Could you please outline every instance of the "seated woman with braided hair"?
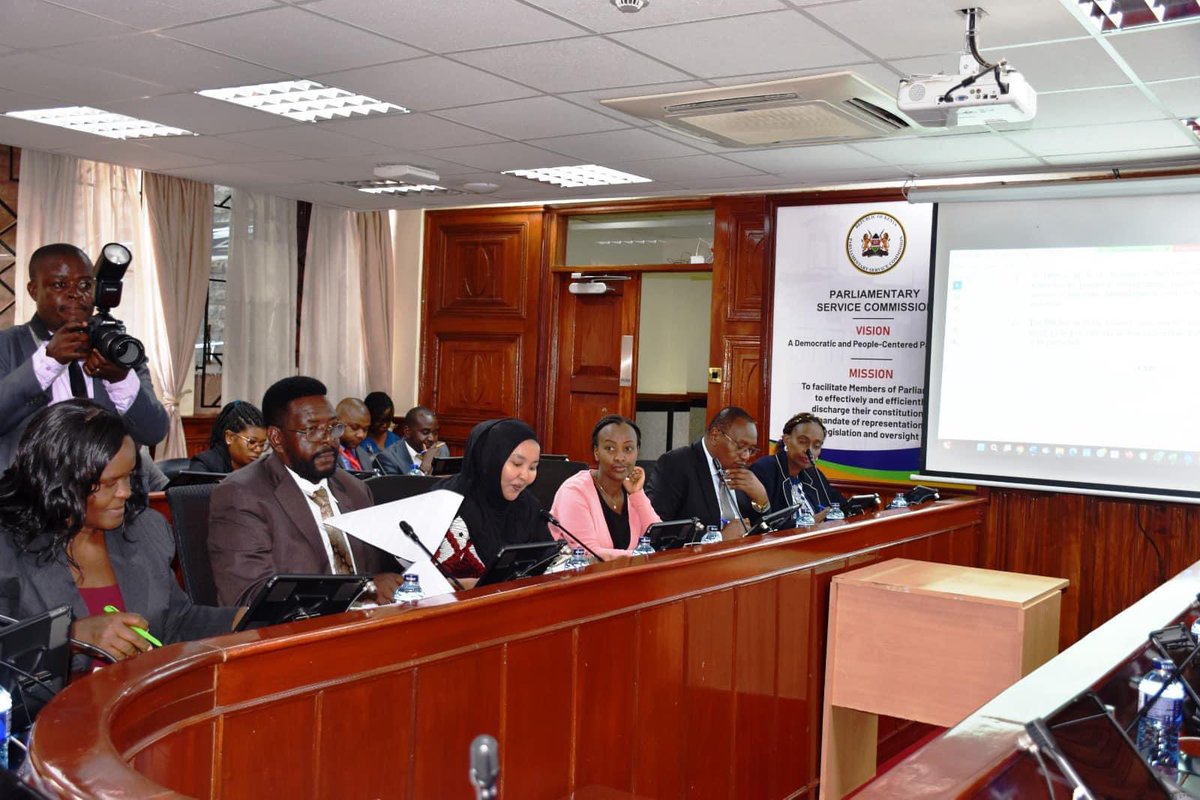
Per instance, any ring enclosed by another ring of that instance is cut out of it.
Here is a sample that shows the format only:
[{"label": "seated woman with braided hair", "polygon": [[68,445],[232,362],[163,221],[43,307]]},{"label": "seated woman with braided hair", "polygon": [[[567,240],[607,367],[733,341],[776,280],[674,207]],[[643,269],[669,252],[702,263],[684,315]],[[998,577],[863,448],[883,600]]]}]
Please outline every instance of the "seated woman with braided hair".
[{"label": "seated woman with braided hair", "polygon": [[817,416],[807,411],[794,414],[785,424],[775,454],[764,456],[753,463],[751,469],[766,489],[773,509],[781,509],[800,503],[807,503],[816,521],[822,521],[833,504],[843,504],[844,498],[817,467],[815,462],[820,455],[826,436],[825,426]]},{"label": "seated woman with braided hair", "polygon": [[214,473],[230,473],[255,461],[264,453],[267,443],[266,428],[261,411],[254,405],[245,401],[235,400],[225,405],[216,418],[210,437],[210,445],[208,449],[197,454],[191,460],[188,470]]},{"label": "seated woman with braided hair", "polygon": [[[38,411],[22,435],[13,463],[0,479],[0,614],[23,619],[62,605],[71,605],[75,616],[70,637],[105,652],[118,661],[152,648],[152,644],[133,628],[140,628],[165,643],[203,638],[230,631],[240,609],[195,606],[176,581],[170,565],[174,554],[173,537],[162,515],[147,509],[137,451],[121,417],[88,400],[67,400]],[[73,671],[86,671],[89,659],[79,656],[72,661]]]}]

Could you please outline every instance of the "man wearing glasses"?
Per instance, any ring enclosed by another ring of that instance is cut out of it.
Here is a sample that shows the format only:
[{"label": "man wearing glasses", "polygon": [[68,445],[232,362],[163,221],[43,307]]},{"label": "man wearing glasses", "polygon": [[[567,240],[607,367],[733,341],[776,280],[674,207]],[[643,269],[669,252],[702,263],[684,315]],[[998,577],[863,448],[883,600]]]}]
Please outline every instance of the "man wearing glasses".
[{"label": "man wearing glasses", "polygon": [[214,489],[210,508],[208,541],[211,565],[220,605],[245,605],[265,581],[275,574],[371,574],[377,602],[389,604],[401,578],[397,561],[389,554],[324,524],[329,517],[373,505],[370,488],[338,466],[338,443],[344,427],[326,397],[326,386],[312,377],[296,376],[277,381],[264,394],[262,408],[271,454],[230,475]]},{"label": "man wearing glasses", "polygon": [[59,242],[38,248],[30,258],[27,290],[36,303],[36,311],[30,322],[0,332],[0,472],[10,465],[16,445],[30,417],[44,406],[74,398],[88,398],[121,416],[132,438],[140,445],[154,445],[167,435],[168,414],[156,397],[145,364],[130,370],[109,361],[92,348],[86,324],[93,311],[95,286],[92,261],[79,247]]},{"label": "man wearing glasses", "polygon": [[748,411],[731,405],[718,411],[709,423],[705,436],[696,442],[667,452],[658,458],[657,467],[645,488],[655,510],[664,521],[694,517],[706,526],[718,525],[726,539],[740,536],[757,522],[769,508],[768,493],[748,466],[758,453],[756,424]]}]

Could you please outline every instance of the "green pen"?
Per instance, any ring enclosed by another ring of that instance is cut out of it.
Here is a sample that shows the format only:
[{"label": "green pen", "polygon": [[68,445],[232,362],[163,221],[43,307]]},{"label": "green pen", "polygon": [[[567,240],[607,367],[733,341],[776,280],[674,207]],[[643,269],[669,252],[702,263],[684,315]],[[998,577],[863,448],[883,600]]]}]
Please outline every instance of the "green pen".
[{"label": "green pen", "polygon": [[[153,645],[157,647],[163,647],[162,643],[155,637],[145,630],[139,627],[133,626],[128,626],[136,633],[148,641]],[[106,605],[103,610],[107,613],[121,613],[119,609],[111,605]]]}]

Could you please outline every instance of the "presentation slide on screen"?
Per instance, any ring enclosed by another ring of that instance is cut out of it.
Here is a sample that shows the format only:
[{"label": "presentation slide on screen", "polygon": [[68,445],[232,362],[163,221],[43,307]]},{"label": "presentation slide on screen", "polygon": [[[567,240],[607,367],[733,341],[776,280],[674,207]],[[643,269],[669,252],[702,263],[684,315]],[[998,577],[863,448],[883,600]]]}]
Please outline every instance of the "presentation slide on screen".
[{"label": "presentation slide on screen", "polygon": [[[1200,494],[1200,242],[1200,230],[1168,230],[1153,244],[1156,225],[1097,235],[1110,241],[1092,246],[971,247],[971,237],[949,233],[937,260],[926,470],[933,473]],[[1058,228],[1052,213],[1029,236],[1009,238],[1080,240],[1080,229]],[[1093,217],[1086,230],[1119,225]],[[982,208],[964,209],[974,225]],[[1125,236],[1131,244],[1113,243],[1114,233]],[[1174,197],[1173,215],[1186,211]],[[948,221],[942,215],[939,238]]]}]

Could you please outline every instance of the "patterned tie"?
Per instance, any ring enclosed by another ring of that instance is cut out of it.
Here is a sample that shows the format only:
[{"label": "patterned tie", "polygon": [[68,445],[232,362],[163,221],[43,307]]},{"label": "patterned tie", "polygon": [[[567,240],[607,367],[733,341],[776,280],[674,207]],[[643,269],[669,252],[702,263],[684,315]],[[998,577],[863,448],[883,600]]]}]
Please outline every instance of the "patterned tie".
[{"label": "patterned tie", "polygon": [[[330,543],[334,558],[334,574],[354,574],[354,568],[349,546],[344,533],[335,527],[327,525],[323,526]],[[322,486],[310,495],[311,499],[316,503],[320,511],[322,519],[327,519],[334,515],[326,489]]]},{"label": "patterned tie", "polygon": [[727,521],[733,521],[739,519],[741,516],[738,510],[736,500],[732,492],[726,481],[723,470],[719,462],[714,458],[713,462],[718,472],[718,483],[720,487],[718,494],[719,507],[722,518]]}]

